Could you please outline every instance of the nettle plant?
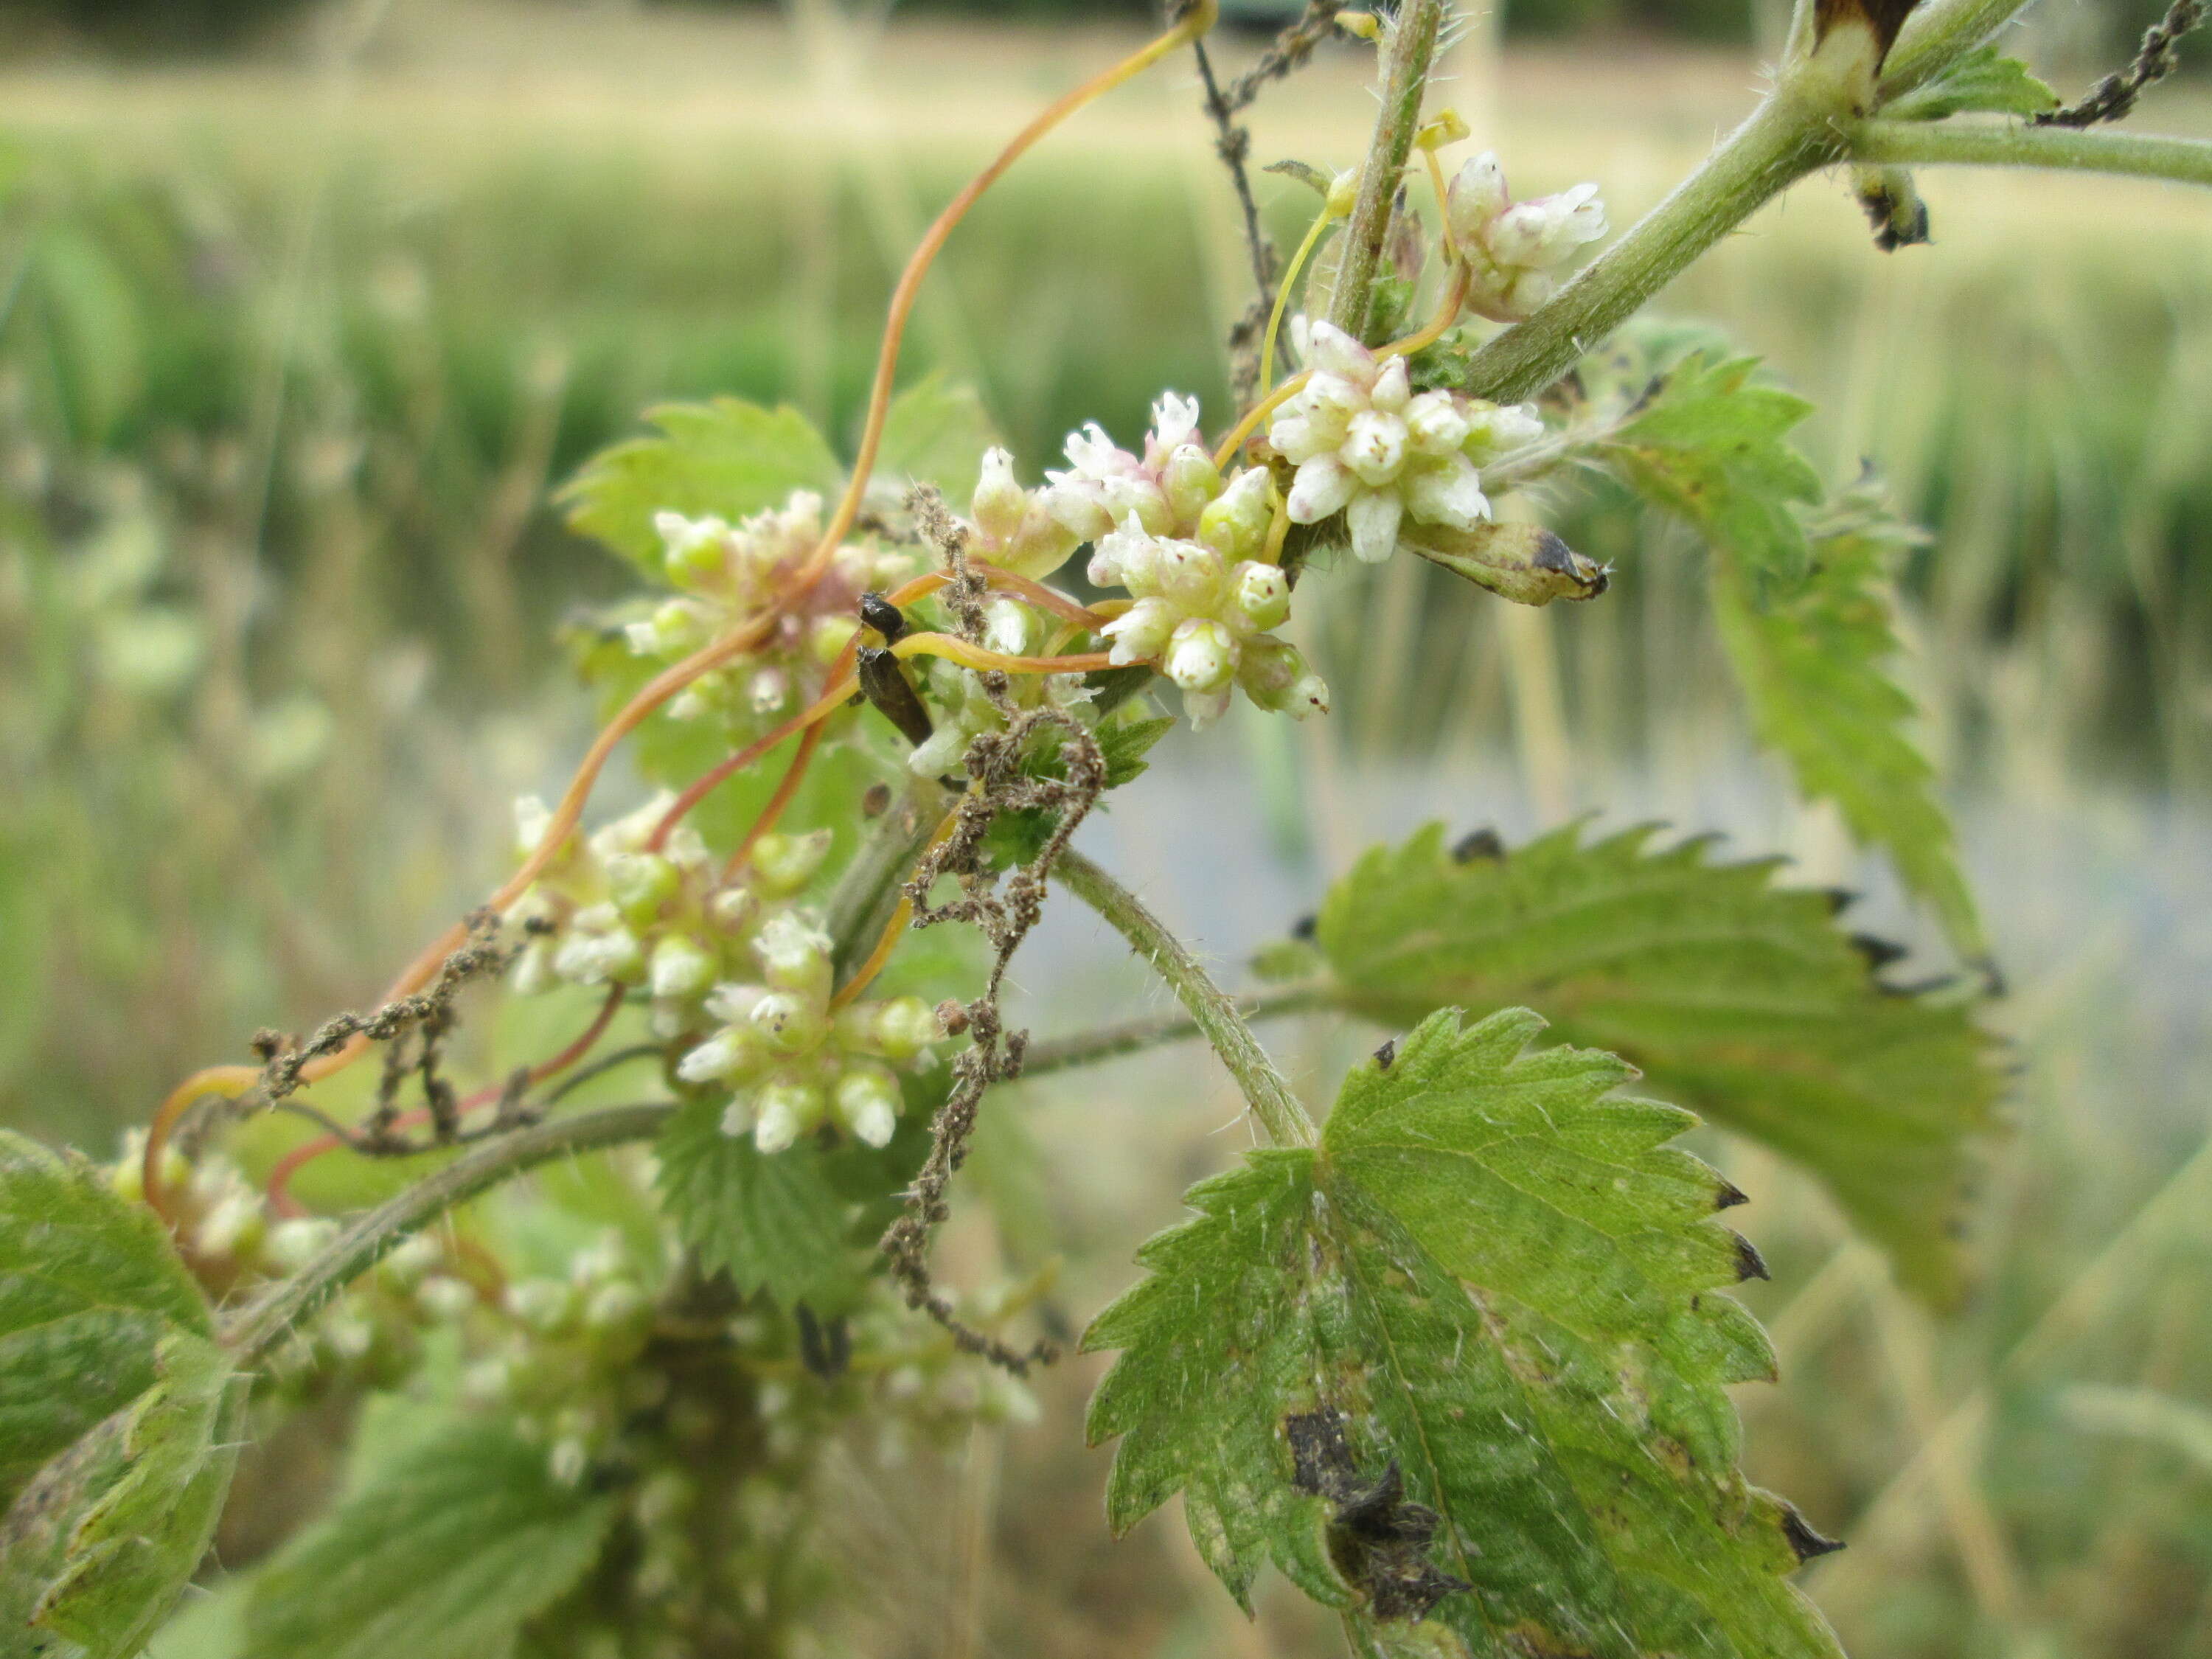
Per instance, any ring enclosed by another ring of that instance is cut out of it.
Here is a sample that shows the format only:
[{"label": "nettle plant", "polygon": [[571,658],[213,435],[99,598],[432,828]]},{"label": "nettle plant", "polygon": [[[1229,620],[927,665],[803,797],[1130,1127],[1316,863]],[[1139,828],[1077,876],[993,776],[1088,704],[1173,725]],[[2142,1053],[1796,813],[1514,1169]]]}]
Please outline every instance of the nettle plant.
[{"label": "nettle plant", "polygon": [[[1831,500],[1788,438],[1808,409],[1698,333],[1631,320],[1674,275],[1793,181],[1847,167],[1886,248],[1926,238],[1910,167],[1956,161],[2087,167],[2212,183],[2212,145],[2092,131],[2166,70],[2198,0],[2182,0],[2131,66],[2071,109],[1986,42],[2018,0],[1806,5],[1759,110],[1657,209],[1612,245],[1595,186],[1516,202],[1494,156],[1444,158],[1467,131],[1423,98],[1447,7],[1419,0],[1382,19],[1317,1],[1246,78],[1224,86],[1203,55],[1211,3],[1042,114],[945,211],[897,285],[858,453],[848,467],[798,416],[732,401],[666,410],[570,486],[573,522],[633,563],[650,592],[576,637],[578,664],[611,714],[560,801],[521,808],[519,868],[368,1010],[185,1079],[113,1168],[0,1139],[0,1618],[9,1653],[121,1657],[140,1650],[209,1555],[244,1446],[368,1421],[343,1497],[256,1570],[243,1622],[252,1656],[721,1655],[818,1648],[839,1591],[817,1547],[823,1469],[838,1446],[884,1456],[1028,1410],[1024,1377],[1054,1358],[1042,1280],[950,1289],[930,1260],[992,1085],[1197,1034],[1237,1081],[1261,1146],[1188,1194],[1194,1218],[1144,1247],[1141,1277],[1081,1338],[1116,1356],[1090,1409],[1117,1532],[1178,1494],[1199,1552],[1240,1602],[1269,1565],[1333,1610],[1360,1653],[1830,1655],[1835,1641],[1789,1575],[1834,1543],[1739,1474],[1731,1386],[1772,1375],[1766,1339],[1726,1288],[1765,1269],[1720,1215],[1745,1195],[1672,1143],[1700,1114],[1810,1170],[1930,1302],[1959,1289],[1948,1223],[1997,1082],[1972,1004],[1994,980],[1929,767],[1908,741],[1887,579],[1910,535],[1863,485]],[[1717,629],[1760,737],[1895,870],[1975,973],[1933,987],[1884,978],[1893,951],[1846,930],[1835,895],[1775,885],[1773,861],[1719,862],[1705,842],[1562,830],[1517,848],[1434,828],[1363,858],[1237,1000],[1070,837],[1173,726],[1157,697],[1203,726],[1238,697],[1292,720],[1324,717],[1330,694],[1285,632],[1302,589],[1341,562],[1424,557],[1516,604],[1596,599],[1608,577],[1537,521],[1592,471],[1609,473],[1703,532]],[[1182,49],[1194,46],[1261,289],[1232,341],[1238,408],[1212,435],[1195,402],[1164,392],[1137,447],[1089,427],[1042,484],[1024,483],[970,396],[928,380],[892,395],[902,330],[927,266],[969,204],[1066,113]],[[1237,113],[1340,29],[1376,46],[1381,110],[1364,161],[1340,175],[1285,163],[1317,192],[1313,228],[1280,275],[1257,226]],[[1001,1006],[1006,967],[1055,885],[1097,912],[1166,982],[1185,1014],[1031,1048]],[[1389,1033],[1317,1123],[1252,1034],[1255,1018],[1348,1011]],[[586,831],[592,788],[619,747],[668,793]],[[343,1165],[383,1180],[324,1182],[316,1215],[294,1184]]]}]

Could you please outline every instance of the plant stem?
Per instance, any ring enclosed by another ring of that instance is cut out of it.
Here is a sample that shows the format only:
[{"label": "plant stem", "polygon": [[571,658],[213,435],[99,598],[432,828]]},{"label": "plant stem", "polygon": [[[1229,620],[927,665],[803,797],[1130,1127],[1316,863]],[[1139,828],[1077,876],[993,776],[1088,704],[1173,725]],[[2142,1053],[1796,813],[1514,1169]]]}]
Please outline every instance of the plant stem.
[{"label": "plant stem", "polygon": [[2212,141],[2146,135],[2110,131],[2076,131],[2053,126],[1939,125],[1874,120],[1859,124],[1848,133],[1854,159],[1885,164],[2013,166],[2096,172],[2212,186]]},{"label": "plant stem", "polygon": [[[1032,1045],[1026,1052],[1022,1075],[1025,1079],[1097,1063],[1199,1036],[1197,1021],[1187,1013],[1168,1013],[1100,1028]],[[1326,984],[1299,984],[1233,1000],[1233,1006],[1246,1023],[1333,1009],[1340,1005]]]},{"label": "plant stem", "polygon": [[1396,193],[1419,121],[1425,86],[1449,0],[1404,0],[1391,27],[1382,65],[1382,106],[1362,173],[1358,198],[1342,243],[1328,320],[1346,332],[1370,344],[1368,331],[1373,319],[1372,289],[1394,209]]},{"label": "plant stem", "polygon": [[2033,0],[1929,0],[1907,18],[1882,69],[1879,94],[1884,102],[1924,83],[1950,66],[1959,57],[1985,41],[2031,3]]},{"label": "plant stem", "polygon": [[264,1356],[295,1326],[407,1237],[448,1211],[507,1180],[545,1162],[652,1138],[676,1109],[669,1103],[652,1103],[608,1109],[521,1129],[454,1162],[349,1224],[316,1260],[245,1308],[229,1323],[224,1335],[244,1366]]},{"label": "plant stem", "polygon": [[1237,1083],[1249,1107],[1273,1143],[1284,1146],[1310,1146],[1317,1138],[1315,1124],[1254,1036],[1234,1001],[1214,984],[1188,951],[1133,895],[1099,866],[1072,848],[1063,852],[1053,867],[1053,877],[1100,915],[1166,981]]},{"label": "plant stem", "polygon": [[1841,155],[1842,140],[1823,116],[1787,95],[1785,87],[1770,96],[1689,178],[1533,317],[1491,340],[1471,361],[1470,389],[1479,395],[1508,404],[1527,398],[1547,388],[1704,252],[1789,184]]}]

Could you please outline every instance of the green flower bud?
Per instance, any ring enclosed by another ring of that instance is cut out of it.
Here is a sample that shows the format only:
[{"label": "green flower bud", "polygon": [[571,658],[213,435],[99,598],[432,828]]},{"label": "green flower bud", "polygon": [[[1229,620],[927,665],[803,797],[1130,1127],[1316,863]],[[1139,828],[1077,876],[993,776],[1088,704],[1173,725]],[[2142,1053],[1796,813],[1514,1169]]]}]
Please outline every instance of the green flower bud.
[{"label": "green flower bud", "polygon": [[694,940],[681,934],[671,934],[656,946],[650,960],[649,987],[656,998],[686,999],[700,995],[714,982],[717,967],[716,959]]},{"label": "green flower bud", "polygon": [[830,1030],[830,1022],[817,1000],[793,992],[772,991],[756,1002],[749,1016],[751,1026],[774,1051],[787,1055],[802,1054],[819,1046]]},{"label": "green flower bud", "polygon": [[838,1078],[834,1096],[834,1114],[858,1139],[871,1146],[879,1147],[889,1144],[904,1102],[896,1079],[881,1066],[863,1065],[849,1067]]},{"label": "green flower bud", "polygon": [[910,1060],[928,1048],[941,1036],[935,1012],[921,996],[907,995],[866,1006],[864,1015],[866,1046],[895,1064]]},{"label": "green flower bud", "polygon": [[763,1085],[753,1101],[756,1119],[754,1133],[757,1149],[764,1154],[774,1154],[787,1149],[803,1132],[819,1124],[828,1104],[819,1085],[793,1079],[778,1079]]},{"label": "green flower bud", "polygon": [[770,831],[756,841],[751,855],[752,885],[764,896],[786,897],[800,890],[813,878],[831,850],[833,831],[826,828],[795,836]]},{"label": "green flower bud", "polygon": [[1255,562],[1240,563],[1232,574],[1231,604],[1251,626],[1263,632],[1279,626],[1290,616],[1291,590],[1286,574],[1278,567]]},{"label": "green flower bud", "polygon": [[617,854],[606,860],[605,867],[610,891],[623,918],[637,927],[649,925],[663,906],[681,890],[682,874],[672,860],[655,853]]}]

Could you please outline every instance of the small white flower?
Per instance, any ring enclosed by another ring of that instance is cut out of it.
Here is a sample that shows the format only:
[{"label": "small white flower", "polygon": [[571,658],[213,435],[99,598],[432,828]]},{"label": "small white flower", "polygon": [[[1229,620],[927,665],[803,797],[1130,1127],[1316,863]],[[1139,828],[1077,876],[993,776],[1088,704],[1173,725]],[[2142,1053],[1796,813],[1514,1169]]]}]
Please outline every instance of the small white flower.
[{"label": "small white flower", "polygon": [[877,1066],[848,1067],[837,1079],[833,1104],[836,1115],[857,1139],[870,1146],[881,1147],[890,1141],[902,1103],[898,1084],[890,1073]]},{"label": "small white flower", "polygon": [[1496,321],[1509,322],[1526,318],[1555,295],[1583,249],[1607,234],[1607,216],[1595,184],[1583,182],[1559,195],[1513,203],[1496,155],[1487,153],[1468,162],[1448,190],[1447,218],[1472,279],[1466,303],[1468,309]]},{"label": "small white flower", "polygon": [[769,1156],[789,1148],[802,1132],[819,1123],[827,1105],[820,1089],[810,1084],[778,1079],[763,1085],[756,1095],[754,1137],[757,1150]]},{"label": "small white flower", "polygon": [[714,980],[715,959],[695,941],[679,934],[671,934],[656,945],[650,959],[648,981],[652,995],[660,999],[687,999],[702,994]]},{"label": "small white flower", "polygon": [[1383,360],[1333,325],[1300,319],[1293,332],[1314,372],[1306,386],[1276,411],[1270,423],[1269,443],[1297,469],[1285,508],[1294,522],[1313,524],[1345,512],[1354,554],[1364,562],[1380,562],[1394,551],[1403,516],[1467,528],[1490,511],[1474,465],[1461,450],[1474,428],[1475,406],[1446,392],[1412,392],[1403,357]]},{"label": "small white flower", "polygon": [[1170,392],[1157,400],[1142,458],[1118,447],[1095,422],[1066,441],[1068,471],[1049,473],[1043,504],[1056,520],[1080,540],[1097,542],[1133,514],[1145,531],[1156,535],[1188,534],[1222,488],[1219,474],[1199,438],[1199,402]]},{"label": "small white flower", "polygon": [[1210,618],[1189,617],[1177,625],[1161,666],[1167,676],[1186,691],[1209,693],[1225,688],[1236,672],[1237,655],[1233,638],[1220,623]]},{"label": "small white flower", "polygon": [[1053,514],[1049,490],[1026,491],[1015,477],[1012,455],[1002,447],[986,451],[978,483],[970,501],[971,551],[1003,568],[1037,580],[1057,569],[1081,539]]}]

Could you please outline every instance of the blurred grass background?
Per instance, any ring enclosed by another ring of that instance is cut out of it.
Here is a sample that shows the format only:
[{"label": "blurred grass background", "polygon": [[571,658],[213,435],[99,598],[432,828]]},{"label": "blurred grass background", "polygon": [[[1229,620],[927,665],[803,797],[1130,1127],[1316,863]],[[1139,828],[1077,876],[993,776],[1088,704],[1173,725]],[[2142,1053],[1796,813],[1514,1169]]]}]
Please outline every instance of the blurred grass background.
[{"label": "blurred grass background", "polygon": [[[512,794],[557,782],[586,731],[550,635],[567,611],[620,591],[620,572],[561,529],[546,493],[653,400],[725,391],[793,403],[841,434],[854,421],[890,273],[926,217],[1025,110],[1124,49],[1140,17],[882,19],[803,0],[780,10],[356,0],[276,18],[276,33],[213,58],[111,57],[27,7],[0,94],[0,1119],[104,1151],[183,1070],[362,999],[500,867]],[[1707,1148],[1759,1201],[1743,1214],[1777,1273],[1753,1299],[1777,1329],[1784,1385],[1743,1393],[1753,1468],[1852,1546],[1808,1578],[1862,1656],[2212,1656],[2212,204],[2154,187],[1955,173],[1926,178],[1937,246],[1880,257],[1836,181],[1812,181],[1681,282],[1662,308],[1717,319],[1821,406],[1805,441],[1838,484],[1870,460],[1935,536],[1908,573],[1911,663],[2013,990],[1993,1017],[2018,1046],[2014,1133],[1995,1147],[1966,1231],[1981,1288],[1963,1313],[1938,1321],[1901,1300],[1805,1182],[1735,1146]],[[1368,841],[1435,816],[1522,833],[1586,808],[1730,831],[1746,853],[1792,852],[1804,878],[1862,887],[1868,924],[1934,948],[1886,883],[1745,750],[1686,538],[1605,493],[1553,506],[1575,544],[1620,567],[1613,592],[1567,615],[1494,605],[1407,561],[1302,588],[1301,623],[1339,694],[1326,730],[1255,721],[1176,741],[1096,836],[1231,974]],[[1163,386],[1224,402],[1218,341],[1246,299],[1229,201],[1181,64],[1080,118],[993,195],[939,266],[910,359],[977,380],[1030,470],[1085,418],[1133,440]],[[856,1467],[848,1530],[877,1593],[842,1650],[907,1655],[1304,1655],[1333,1639],[1285,1595],[1249,1628],[1207,1582],[1170,1516],[1111,1546],[1076,1424],[1091,1370],[1073,1364],[1045,1384],[1043,1425],[979,1442],[944,1486]],[[1529,193],[1596,178],[1621,224],[1675,180],[1756,91],[1745,46],[1775,20],[1750,9],[1714,27],[1592,7],[1610,32],[1464,46],[1448,94]],[[1180,1188],[1242,1145],[1222,1082],[1187,1054],[1043,1091],[1018,1109],[1056,1218],[1049,1236],[1017,1206],[961,1245],[972,1264],[1066,1250],[1069,1306],[1087,1313],[1127,1281],[1134,1242],[1174,1218]],[[1348,49],[1260,106],[1255,153],[1336,167],[1357,159],[1371,109]],[[1096,930],[1063,916],[1023,963],[1041,1028],[1085,1024],[1149,994]],[[2083,5],[2039,19],[2031,45],[2069,88],[2104,69],[2136,18]],[[1317,1095],[1372,1034],[1279,1034]],[[2212,131],[2212,100],[2186,83],[2148,100],[2143,125]],[[1272,179],[1262,190],[1279,239],[1301,229],[1298,193]],[[1504,21],[1537,37],[1577,17],[1523,7]]]}]

